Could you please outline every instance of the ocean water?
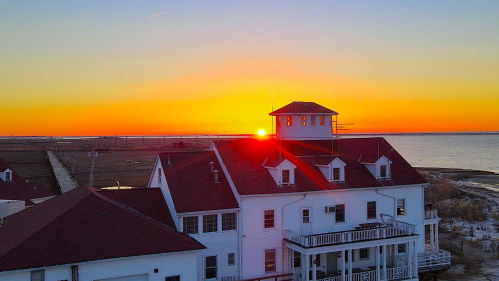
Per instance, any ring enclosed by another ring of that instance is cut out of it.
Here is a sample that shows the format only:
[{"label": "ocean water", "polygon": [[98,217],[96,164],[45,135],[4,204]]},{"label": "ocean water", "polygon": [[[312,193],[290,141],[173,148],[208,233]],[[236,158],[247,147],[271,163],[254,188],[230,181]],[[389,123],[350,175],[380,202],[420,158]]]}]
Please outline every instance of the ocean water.
[{"label": "ocean water", "polygon": [[499,173],[499,134],[470,134],[456,135],[411,135],[383,136],[412,166],[421,167],[458,168],[491,171]]}]

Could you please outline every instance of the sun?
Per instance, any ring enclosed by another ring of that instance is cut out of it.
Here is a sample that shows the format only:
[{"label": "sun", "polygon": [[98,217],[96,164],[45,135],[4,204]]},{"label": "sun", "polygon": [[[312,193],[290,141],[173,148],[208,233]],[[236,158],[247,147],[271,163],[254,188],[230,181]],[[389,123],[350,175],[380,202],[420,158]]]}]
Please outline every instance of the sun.
[{"label": "sun", "polygon": [[257,133],[259,136],[265,136],[266,132],[264,129],[259,129]]}]

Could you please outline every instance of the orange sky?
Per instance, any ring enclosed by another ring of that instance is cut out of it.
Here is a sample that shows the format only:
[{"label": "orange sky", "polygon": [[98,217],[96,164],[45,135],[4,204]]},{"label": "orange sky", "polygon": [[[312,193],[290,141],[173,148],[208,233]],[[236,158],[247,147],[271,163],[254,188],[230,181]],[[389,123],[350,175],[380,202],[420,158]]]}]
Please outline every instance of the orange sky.
[{"label": "orange sky", "polygon": [[[298,2],[263,9],[261,5],[275,5],[267,2],[218,4],[213,7],[201,3],[191,4],[177,3],[168,9],[157,3],[129,3],[123,4],[107,3],[98,10],[94,4],[61,2],[47,7],[42,1],[26,7],[21,2],[13,2],[0,11],[0,32],[5,38],[0,54],[0,110],[4,121],[0,126],[0,135],[151,135],[174,134],[225,134],[254,133],[261,127],[271,132],[272,80],[274,76],[274,109],[284,106],[292,100],[313,101],[339,112],[339,123],[354,123],[348,133],[499,131],[499,60],[497,28],[499,21],[487,6],[472,6],[464,1],[450,9],[443,4],[425,3],[365,5],[321,3],[313,6]],[[168,12],[152,18],[163,10]],[[430,11],[446,11],[434,14]]]}]

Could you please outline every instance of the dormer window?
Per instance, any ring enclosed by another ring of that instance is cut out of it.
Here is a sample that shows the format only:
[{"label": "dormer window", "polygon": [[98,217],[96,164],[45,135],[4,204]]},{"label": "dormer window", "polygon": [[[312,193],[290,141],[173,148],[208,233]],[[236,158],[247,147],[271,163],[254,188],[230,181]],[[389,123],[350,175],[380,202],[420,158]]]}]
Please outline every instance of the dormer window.
[{"label": "dormer window", "polygon": [[381,165],[380,168],[380,178],[387,178],[387,166],[385,165]]},{"label": "dormer window", "polygon": [[302,116],[302,126],[306,126],[306,116]]},{"label": "dormer window", "polygon": [[333,176],[332,180],[335,181],[340,181],[340,174],[341,168],[337,167],[334,167],[333,170]]},{"label": "dormer window", "polygon": [[290,170],[282,170],[282,183],[285,184],[289,184],[290,182]]},{"label": "dormer window", "polygon": [[317,159],[315,164],[326,178],[327,178],[329,182],[345,182],[345,169],[346,163],[345,163],[337,157],[331,161],[331,156],[324,156],[322,158]]},{"label": "dormer window", "polygon": [[287,126],[292,126],[292,116],[287,116]]},{"label": "dormer window", "polygon": [[10,182],[11,180],[12,182],[12,172],[7,170],[5,173],[5,177],[6,181]]}]

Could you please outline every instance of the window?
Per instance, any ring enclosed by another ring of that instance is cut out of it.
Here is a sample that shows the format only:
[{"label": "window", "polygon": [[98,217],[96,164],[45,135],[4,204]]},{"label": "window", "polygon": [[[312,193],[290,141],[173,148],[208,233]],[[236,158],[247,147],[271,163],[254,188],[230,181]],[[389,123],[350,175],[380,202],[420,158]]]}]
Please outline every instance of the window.
[{"label": "window", "polygon": [[387,178],[387,166],[385,165],[381,165],[380,168],[380,178]]},{"label": "window", "polygon": [[364,259],[369,259],[369,248],[363,248],[359,250],[359,257],[361,260]]},{"label": "window", "polygon": [[45,279],[45,271],[43,270],[34,270],[36,271],[31,271],[31,281],[44,281]]},{"label": "window", "polygon": [[192,216],[190,217],[184,217],[183,220],[183,233],[188,234],[198,234],[198,216]]},{"label": "window", "polygon": [[286,184],[290,182],[290,170],[282,170],[282,181],[283,185],[285,182]]},{"label": "window", "polygon": [[398,244],[398,253],[401,254],[405,254],[406,252],[406,245],[404,244]]},{"label": "window", "polygon": [[[321,258],[320,254],[317,254],[316,257],[316,265],[318,266],[321,264],[321,260],[320,256]],[[314,263],[312,256],[310,256],[310,263],[309,265],[311,269],[313,266],[313,261]]]},{"label": "window", "polygon": [[209,256],[205,257],[205,279],[216,279],[217,277],[217,256]]},{"label": "window", "polygon": [[302,222],[305,223],[310,223],[310,209],[303,209],[302,212]]},{"label": "window", "polygon": [[324,116],[320,116],[320,124],[321,126],[324,125]]},{"label": "window", "polygon": [[218,231],[217,226],[217,222],[218,222],[216,213],[215,215],[203,215],[203,233],[217,232]]},{"label": "window", "polygon": [[367,202],[367,218],[370,219],[376,219],[376,202],[374,201],[370,202]]},{"label": "window", "polygon": [[287,116],[287,126],[292,126],[292,116]]},{"label": "window", "polygon": [[276,267],[275,262],[276,264],[276,250],[274,249],[267,249],[269,250],[265,250],[265,273],[274,272],[275,272]]},{"label": "window", "polygon": [[345,222],[345,206],[344,204],[340,204],[335,206],[336,210],[335,217],[336,222]]},{"label": "window", "polygon": [[397,199],[397,215],[405,215],[405,199]]},{"label": "window", "polygon": [[[349,252],[347,249],[345,252],[345,262],[348,262],[348,256]],[[352,252],[352,262],[355,262],[355,253],[353,249]]]},{"label": "window", "polygon": [[227,214],[222,214],[222,231],[225,231],[236,230],[237,225],[236,214],[237,213],[225,213]]},{"label": "window", "polygon": [[293,251],[293,267],[296,268],[300,268],[301,266],[301,253],[296,251]]},{"label": "window", "polygon": [[161,182],[162,176],[161,172],[162,172],[161,168],[158,168],[158,183],[161,184],[162,180]]},{"label": "window", "polygon": [[230,266],[234,266],[235,264],[235,253],[229,253],[227,257],[227,265]]},{"label": "window", "polygon": [[309,117],[311,118],[311,125],[314,126],[315,126],[315,121],[316,117],[313,115]]},{"label": "window", "polygon": [[180,281],[180,276],[178,275],[174,276],[165,277],[165,281]]},{"label": "window", "polygon": [[340,181],[340,168],[333,168],[333,181]]},{"label": "window", "polygon": [[282,123],[281,116],[277,116],[277,127],[281,127],[282,125]]},{"label": "window", "polygon": [[302,116],[302,126],[306,126],[306,116]]},{"label": "window", "polygon": [[274,210],[265,210],[264,213],[264,228],[274,228]]}]

